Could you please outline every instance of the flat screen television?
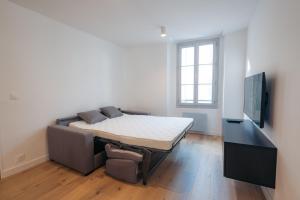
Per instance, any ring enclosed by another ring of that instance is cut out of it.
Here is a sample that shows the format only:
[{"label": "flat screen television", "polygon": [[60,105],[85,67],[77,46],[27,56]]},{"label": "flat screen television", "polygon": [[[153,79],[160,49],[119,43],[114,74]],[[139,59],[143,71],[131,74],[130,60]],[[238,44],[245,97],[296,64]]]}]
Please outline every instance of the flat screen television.
[{"label": "flat screen television", "polygon": [[267,99],[266,84],[266,80],[265,73],[263,72],[258,74],[251,76],[245,78],[244,89],[244,113],[256,124],[261,128],[265,127],[264,126],[264,122],[266,107]]}]

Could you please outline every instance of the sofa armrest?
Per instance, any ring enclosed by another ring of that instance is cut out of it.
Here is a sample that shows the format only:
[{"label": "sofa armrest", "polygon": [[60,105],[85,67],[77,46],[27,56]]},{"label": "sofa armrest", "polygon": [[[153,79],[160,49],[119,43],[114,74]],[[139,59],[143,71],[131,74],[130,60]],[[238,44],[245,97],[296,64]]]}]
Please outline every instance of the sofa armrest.
[{"label": "sofa armrest", "polygon": [[139,162],[141,162],[143,159],[143,155],[136,152],[126,150],[122,149],[119,148],[114,145],[110,144],[106,144],[105,146],[106,154],[108,158],[117,159],[125,159],[134,161]]},{"label": "sofa armrest", "polygon": [[94,170],[95,166],[94,161],[94,147],[93,134],[82,130],[65,126],[59,125],[48,126],[47,132],[48,146],[49,156],[50,160],[52,160],[71,168],[75,169],[84,174],[87,174]]},{"label": "sofa armrest", "polygon": [[126,114],[133,115],[151,115],[151,113],[147,112],[136,111],[130,110],[121,110],[121,112]]}]

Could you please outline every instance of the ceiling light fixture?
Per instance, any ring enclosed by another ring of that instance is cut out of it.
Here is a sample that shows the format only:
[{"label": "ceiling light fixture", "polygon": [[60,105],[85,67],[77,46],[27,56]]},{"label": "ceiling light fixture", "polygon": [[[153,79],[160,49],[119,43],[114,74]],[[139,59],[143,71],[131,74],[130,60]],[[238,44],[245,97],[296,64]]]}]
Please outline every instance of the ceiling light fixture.
[{"label": "ceiling light fixture", "polygon": [[166,31],[166,27],[165,26],[161,26],[160,28],[161,30],[161,34],[159,35],[163,38],[167,36]]}]

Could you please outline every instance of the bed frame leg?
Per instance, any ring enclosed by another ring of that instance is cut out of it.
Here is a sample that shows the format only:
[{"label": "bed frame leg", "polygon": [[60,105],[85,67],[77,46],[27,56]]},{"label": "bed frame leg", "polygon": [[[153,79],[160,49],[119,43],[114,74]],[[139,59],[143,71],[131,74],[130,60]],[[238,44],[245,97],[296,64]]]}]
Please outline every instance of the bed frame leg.
[{"label": "bed frame leg", "polygon": [[147,185],[147,180],[143,180],[143,185],[147,186],[145,185]]},{"label": "bed frame leg", "polygon": [[149,171],[151,158],[151,152],[149,150],[145,149],[142,151],[144,151],[143,158],[142,170],[143,182],[144,185],[147,185]]}]

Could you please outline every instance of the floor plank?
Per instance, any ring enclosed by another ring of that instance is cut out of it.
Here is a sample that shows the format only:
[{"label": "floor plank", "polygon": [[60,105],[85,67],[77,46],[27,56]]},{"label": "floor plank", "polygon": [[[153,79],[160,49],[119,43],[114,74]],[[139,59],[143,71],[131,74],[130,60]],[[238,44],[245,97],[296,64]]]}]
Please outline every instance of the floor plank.
[{"label": "floor plank", "polygon": [[198,134],[189,134],[174,150],[158,168],[151,177],[147,186],[140,184],[129,184],[113,179],[105,174],[105,168],[101,168],[96,170],[88,176],[82,176],[78,173],[53,162],[46,162],[34,168],[0,181],[0,199],[11,200],[20,199],[24,200],[39,199],[48,200],[58,199],[69,200],[80,199],[84,200],[91,199],[111,200],[115,199],[130,200],[179,200],[184,199],[199,200],[264,200],[264,197],[259,187],[250,184],[232,180],[223,177],[222,154],[222,141],[220,137],[202,135]]}]

